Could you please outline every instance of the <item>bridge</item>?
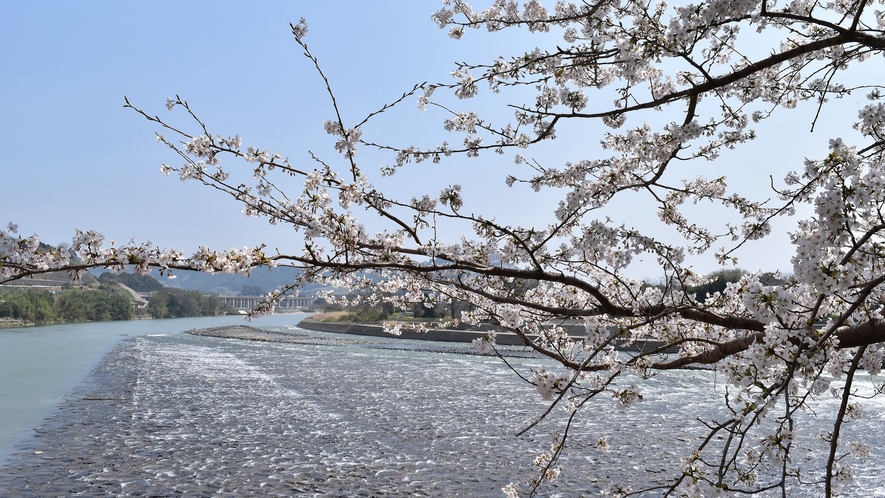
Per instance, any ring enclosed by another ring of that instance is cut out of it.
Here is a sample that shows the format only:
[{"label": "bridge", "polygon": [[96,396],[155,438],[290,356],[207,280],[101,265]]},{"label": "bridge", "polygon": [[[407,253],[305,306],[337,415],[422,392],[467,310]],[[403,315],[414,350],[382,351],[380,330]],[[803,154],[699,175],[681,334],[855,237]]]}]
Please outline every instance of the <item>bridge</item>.
[{"label": "bridge", "polygon": [[[267,297],[265,296],[217,296],[221,304],[229,306],[239,310],[250,310],[254,308]],[[281,299],[275,308],[290,310],[312,306],[317,299],[315,296],[288,296]]]}]

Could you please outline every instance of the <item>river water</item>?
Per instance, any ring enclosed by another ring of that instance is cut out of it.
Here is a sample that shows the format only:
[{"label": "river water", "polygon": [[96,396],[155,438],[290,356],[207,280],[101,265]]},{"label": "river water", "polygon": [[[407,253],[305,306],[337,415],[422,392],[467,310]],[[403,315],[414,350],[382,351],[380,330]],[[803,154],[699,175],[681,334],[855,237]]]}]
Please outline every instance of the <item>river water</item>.
[{"label": "river water", "polygon": [[[7,471],[0,468],[0,494],[7,496],[175,496],[501,496],[500,488],[511,482],[524,482],[534,473],[533,458],[549,447],[552,434],[562,431],[565,413],[559,410],[525,437],[513,435],[545,410],[545,403],[498,359],[465,354],[469,347],[307,332],[293,327],[302,315],[279,315],[256,320],[252,325],[309,334],[323,340],[313,344],[273,344],[183,335],[185,329],[242,323],[240,317],[74,325],[2,331],[3,372],[4,453],[19,442]],[[721,380],[711,371],[681,371],[662,374],[644,383],[645,401],[626,411],[613,410],[613,402],[583,412],[578,418],[561,464],[563,474],[555,486],[545,488],[541,496],[596,496],[614,482],[653,485],[672,477],[704,431],[695,418],[719,419]],[[885,455],[885,404],[874,399],[865,404],[864,418],[844,428],[844,439],[863,437],[874,447],[868,460],[853,463],[856,482],[845,489],[845,496],[885,496],[885,471],[880,464]],[[837,400],[824,400],[816,406],[820,421],[808,415],[793,454],[793,463],[813,475],[825,458],[824,435]],[[513,366],[524,371],[543,362],[532,358],[513,358]],[[594,445],[604,435],[612,449],[602,453]],[[873,385],[863,379],[858,387],[869,390]],[[45,425],[34,439],[32,428]],[[805,489],[801,496],[820,494]]]},{"label": "river water", "polygon": [[[230,316],[157,320],[87,323],[18,328],[0,328],[0,463],[5,461],[14,445],[31,431],[69,391],[79,384],[105,354],[119,341],[128,337],[158,334],[177,334],[193,328],[244,323],[242,317]],[[253,320],[254,325],[278,326],[296,323],[306,315],[275,315]]]}]

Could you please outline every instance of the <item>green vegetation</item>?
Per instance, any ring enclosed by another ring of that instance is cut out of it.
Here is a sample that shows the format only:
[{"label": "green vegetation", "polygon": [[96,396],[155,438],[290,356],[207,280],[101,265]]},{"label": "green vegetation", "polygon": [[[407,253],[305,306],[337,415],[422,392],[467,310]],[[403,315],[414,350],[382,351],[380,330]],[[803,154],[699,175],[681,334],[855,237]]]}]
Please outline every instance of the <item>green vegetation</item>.
[{"label": "green vegetation", "polygon": [[166,288],[155,293],[149,300],[147,311],[154,318],[169,318],[223,315],[233,311],[227,307],[222,306],[217,296],[213,295],[207,296],[195,290],[183,290],[171,288]]},{"label": "green vegetation", "polygon": [[146,312],[153,318],[167,318],[220,315],[235,311],[221,305],[217,296],[208,296],[194,290],[183,290],[165,287],[153,277],[139,274],[105,272],[98,276],[99,285],[90,284],[90,288],[39,290],[31,288],[6,287],[0,288],[0,319],[8,319],[30,324],[40,324],[97,321],[128,320],[145,313],[145,309],[133,310],[132,296],[118,285],[122,284],[137,292],[154,292],[154,296],[149,299]]},{"label": "green vegetation", "polygon": [[41,323],[51,321],[54,316],[54,311],[53,311],[55,295],[47,291],[26,291],[24,292],[4,292],[0,293],[0,317],[19,319],[29,322]]},{"label": "green vegetation", "polygon": [[357,323],[375,323],[389,319],[393,313],[393,306],[389,303],[380,303],[377,305],[371,305],[364,303],[357,306],[345,308],[350,312],[341,316],[338,321]]},{"label": "green vegetation", "polygon": [[119,292],[111,287],[102,286],[98,289],[80,289],[65,291],[58,294],[55,300],[55,309],[60,321],[71,322],[96,321],[128,320],[133,317],[133,313],[130,296]]},{"label": "green vegetation", "polygon": [[733,283],[738,281],[743,276],[745,272],[739,269],[726,269],[714,272],[709,275],[710,281],[700,286],[694,287],[688,289],[689,293],[694,294],[695,298],[700,302],[705,302],[708,296],[718,292],[723,292],[726,288],[728,283]]},{"label": "green vegetation", "polygon": [[133,313],[129,298],[111,287],[103,285],[96,289],[74,289],[55,291],[24,289],[5,289],[0,292],[0,318],[18,319],[28,323],[42,324],[49,323],[94,321],[127,320],[133,318]]},{"label": "green vegetation", "polygon": [[[448,318],[460,317],[462,311],[468,310],[468,306],[461,301],[443,302],[434,303],[428,300],[424,302],[411,303],[407,309],[396,309],[390,302],[380,302],[376,304],[371,304],[367,301],[360,301],[358,305],[344,306],[337,304],[332,305],[324,304],[320,306],[320,311],[324,312],[347,311],[334,320],[337,321],[355,323],[378,323],[386,320],[407,321],[430,321]],[[354,299],[357,294],[349,294],[348,299]]]},{"label": "green vegetation", "polygon": [[265,288],[257,285],[250,285],[248,284],[243,286],[239,294],[241,296],[260,296],[265,295],[269,292]]},{"label": "green vegetation", "polygon": [[154,278],[149,275],[142,275],[135,273],[121,273],[105,272],[98,276],[98,281],[103,284],[120,283],[138,292],[146,292],[159,291],[164,289],[164,285]]}]

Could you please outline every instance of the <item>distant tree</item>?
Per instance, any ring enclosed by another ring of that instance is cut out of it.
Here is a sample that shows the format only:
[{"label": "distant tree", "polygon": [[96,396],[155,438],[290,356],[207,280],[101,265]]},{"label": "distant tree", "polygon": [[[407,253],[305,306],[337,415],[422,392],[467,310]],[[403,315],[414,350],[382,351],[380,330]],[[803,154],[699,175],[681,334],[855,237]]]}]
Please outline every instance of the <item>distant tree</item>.
[{"label": "distant tree", "polygon": [[157,292],[148,300],[147,311],[152,318],[159,319],[170,317],[167,304],[168,298],[168,294],[165,292]]},{"label": "distant tree", "polygon": [[172,318],[206,316],[214,316],[223,314],[227,311],[222,305],[217,296],[206,296],[197,291],[167,288],[155,293],[148,299],[148,313],[154,318]]},{"label": "distant tree", "polygon": [[27,289],[29,290],[0,292],[0,317],[20,319],[27,322],[40,323],[45,323],[54,319],[53,306],[55,295],[48,291],[38,291]]},{"label": "distant tree", "polygon": [[241,296],[262,296],[267,294],[268,292],[267,290],[259,286],[253,285],[244,285],[241,290],[240,293]]},{"label": "distant tree", "polygon": [[440,316],[437,311],[437,307],[433,303],[429,302],[419,302],[412,304],[411,310],[412,314],[415,318],[419,318],[430,319],[439,318]]},{"label": "distant tree", "polygon": [[221,308],[221,304],[217,295],[201,295],[199,300],[200,310],[200,314],[203,316],[214,316],[220,314]]},{"label": "distant tree", "polygon": [[737,283],[746,272],[738,269],[727,269],[717,271],[707,276],[708,281],[700,285],[689,288],[689,292],[694,293],[696,301],[705,302],[708,296],[725,291],[726,287],[728,283]]},{"label": "distant tree", "polygon": [[450,318],[455,319],[460,317],[460,312],[455,311],[459,309],[466,310],[465,305],[456,299],[446,299],[438,300],[428,294],[423,301],[412,303],[410,311],[414,317],[429,320]]},{"label": "distant tree", "polygon": [[138,292],[150,292],[164,289],[164,285],[149,275],[142,275],[135,273],[122,273],[104,272],[98,278],[98,282],[105,283],[118,282]]},{"label": "distant tree", "polygon": [[68,322],[127,320],[132,319],[133,313],[130,299],[122,294],[104,289],[90,290],[76,289],[63,292],[58,295],[54,303],[55,313],[58,320]]},{"label": "distant tree", "polygon": [[26,290],[7,292],[0,292],[0,317],[18,318],[25,321],[39,324],[55,322],[71,322],[125,320],[132,319],[133,313],[129,298],[108,288],[97,289],[70,289],[57,292]]}]

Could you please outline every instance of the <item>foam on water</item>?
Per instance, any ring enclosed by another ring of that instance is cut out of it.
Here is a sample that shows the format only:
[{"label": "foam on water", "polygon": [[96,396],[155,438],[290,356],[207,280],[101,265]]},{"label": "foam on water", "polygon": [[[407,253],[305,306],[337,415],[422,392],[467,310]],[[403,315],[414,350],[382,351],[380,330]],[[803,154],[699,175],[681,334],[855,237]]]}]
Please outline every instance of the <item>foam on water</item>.
[{"label": "foam on water", "polygon": [[[497,486],[529,476],[532,458],[549,444],[550,434],[561,430],[565,414],[557,411],[535,432],[519,439],[512,435],[544,410],[546,405],[538,399],[532,387],[520,382],[498,359],[403,350],[366,350],[352,345],[347,347],[280,345],[257,347],[224,342],[218,346],[234,352],[243,362],[270,373],[290,393],[301,393],[326,409],[310,422],[320,425],[311,429],[314,435],[332,442],[336,435],[345,434],[366,446],[327,444],[318,455],[328,465],[347,467],[356,463],[372,465],[375,475],[386,471],[377,467],[411,461],[411,472],[464,477],[474,475],[476,480],[491,480]],[[728,414],[720,407],[724,388],[721,377],[710,371],[664,372],[642,385],[645,402],[611,415],[587,410],[570,432],[574,438],[563,460],[563,474],[558,493],[565,489],[601,491],[607,484],[638,476],[646,485],[661,482],[677,473],[682,461],[705,433],[696,416],[708,421],[724,419]],[[818,407],[823,418],[809,421],[810,437],[797,441],[795,458],[801,456],[806,467],[820,469],[826,453],[818,435],[825,432],[839,401],[826,399]],[[870,415],[845,430],[846,439],[879,425],[882,402],[876,399]],[[380,458],[364,461],[357,456],[372,447],[381,447],[398,455],[393,460]],[[878,476],[876,453],[864,464],[855,466],[857,475]],[[606,436],[613,450],[604,454],[592,448],[599,436]],[[541,364],[541,360],[515,359],[516,367]],[[879,491],[876,485],[854,496]],[[477,471],[477,461],[493,464]],[[874,449],[883,447],[873,440]]]},{"label": "foam on water", "polygon": [[[347,344],[275,344],[178,335],[154,334],[132,340],[105,360],[107,375],[118,375],[131,397],[103,407],[96,416],[62,424],[55,435],[36,440],[35,445],[58,439],[58,448],[76,448],[76,454],[62,461],[56,448],[38,449],[56,460],[41,460],[30,452],[7,482],[18,482],[40,469],[34,483],[55,475],[42,489],[73,496],[94,496],[97,490],[137,494],[377,496],[498,496],[505,483],[524,481],[534,473],[533,457],[548,448],[553,433],[561,432],[567,414],[559,409],[526,436],[513,436],[547,408],[532,387],[521,381],[496,358],[430,352],[436,345],[424,343],[420,351],[353,341]],[[697,418],[722,421],[722,378],[711,371],[663,372],[642,385],[643,402],[623,411],[613,411],[614,401],[604,400],[579,414],[561,464],[563,473],[556,485],[544,489],[542,496],[596,495],[613,482],[644,486],[662,483],[675,476],[705,430]],[[883,403],[877,399],[866,402],[863,419],[846,425],[843,438],[850,440],[864,436],[874,451],[866,461],[855,464],[856,486],[844,489],[845,496],[885,496],[885,471],[878,465],[885,453],[882,425]],[[821,470],[827,447],[819,436],[828,430],[839,400],[823,398],[816,408],[819,420],[808,414],[793,453],[794,465]],[[510,361],[520,369],[545,364],[541,359],[515,358]],[[84,405],[83,393],[78,392],[60,412]],[[599,437],[606,436],[612,451],[599,452],[594,445]],[[873,385],[862,377],[857,387],[871,393]],[[452,353],[452,345],[439,345],[439,350]]]}]

